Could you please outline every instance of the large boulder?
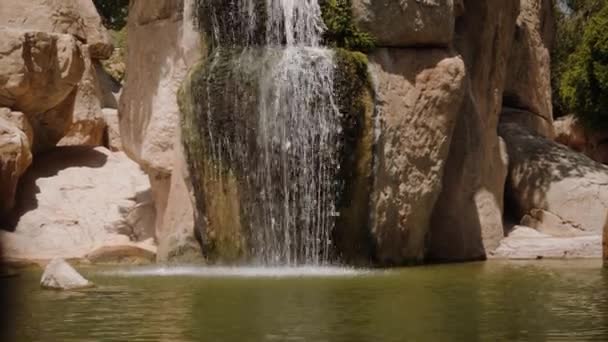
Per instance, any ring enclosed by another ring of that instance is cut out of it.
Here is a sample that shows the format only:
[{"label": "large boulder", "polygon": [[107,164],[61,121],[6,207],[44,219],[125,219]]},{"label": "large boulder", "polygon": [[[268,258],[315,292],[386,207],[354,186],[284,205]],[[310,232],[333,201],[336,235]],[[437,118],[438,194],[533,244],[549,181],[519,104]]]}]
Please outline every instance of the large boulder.
[{"label": "large boulder", "polygon": [[570,114],[559,118],[554,121],[555,141],[569,147],[578,152],[584,152],[587,148],[587,133],[584,127],[580,121],[575,115]]},{"label": "large boulder", "polygon": [[55,258],[48,263],[45,269],[40,282],[42,288],[54,290],[75,290],[88,288],[96,286],[94,284],[83,277],[68,263],[64,260],[60,258]]},{"label": "large boulder", "polygon": [[0,219],[14,207],[17,188],[20,177],[25,172],[32,162],[32,155],[31,151],[32,139],[31,127],[22,113],[14,112],[7,108],[0,108]]},{"label": "large boulder", "polygon": [[414,47],[418,46],[425,47],[446,47],[451,44],[454,31],[454,7],[453,0],[353,0],[352,9],[355,24],[363,30],[370,33],[376,40],[376,44],[381,47]]},{"label": "large boulder", "polygon": [[516,124],[501,124],[500,133],[507,143],[510,163],[508,180],[506,186],[507,198],[511,212],[515,219],[545,233],[555,236],[601,235],[608,219],[608,167],[598,163],[557,143],[546,139]]},{"label": "large boulder", "polygon": [[486,1],[464,0],[464,12],[456,20],[455,48],[464,59],[468,77],[467,93],[461,107],[450,147],[443,184],[442,192],[432,215],[431,230],[427,255],[429,259],[454,261],[480,259],[485,258],[487,252],[496,248],[503,237],[503,193],[507,170],[507,161],[504,144],[498,137],[497,128],[502,105],[502,96],[507,76],[508,58],[515,31],[516,19],[519,13],[519,0],[490,0]]},{"label": "large boulder", "polygon": [[96,59],[104,59],[109,58],[113,50],[110,36],[105,28],[92,0],[30,0],[26,1],[14,0],[3,0],[0,6],[0,26],[19,29],[44,32],[66,34],[72,35],[88,46],[91,56]]},{"label": "large boulder", "polygon": [[3,37],[0,41],[0,105],[12,108],[30,115],[39,115],[61,104],[75,88],[82,76],[84,69],[84,60],[81,50],[81,45],[74,37],[70,35],[8,29],[0,27],[0,33]]},{"label": "large boulder", "polygon": [[61,147],[44,154],[36,156],[34,163],[22,178],[12,226],[2,227],[11,231],[0,231],[0,238],[6,258],[20,260],[44,260],[56,257],[73,258],[83,258],[90,252],[102,246],[131,245],[152,238],[154,233],[154,210],[150,194],[150,185],[148,179],[139,166],[122,153],[113,153],[104,148],[76,147]]},{"label": "large boulder", "polygon": [[500,246],[493,252],[489,256],[493,258],[504,259],[564,259],[597,258],[601,257],[602,251],[602,235],[567,237],[561,237],[543,233],[531,227],[520,226],[516,226],[500,244]]},{"label": "large boulder", "polygon": [[[128,23],[128,50],[127,63],[128,77],[119,102],[120,124],[120,132],[123,150],[133,159],[138,162],[150,177],[157,212],[156,231],[160,246],[173,245],[163,249],[163,259],[169,256],[176,256],[181,248],[179,243],[165,243],[164,239],[182,232],[190,237],[194,237],[194,219],[188,214],[192,209],[191,197],[185,185],[175,189],[174,184],[184,184],[183,173],[177,170],[175,161],[184,159],[178,141],[180,116],[176,94],[189,69],[203,53],[199,34],[195,31],[191,13],[193,0],[173,0],[147,1],[137,0],[131,2]],[[149,37],[154,37],[155,43],[149,44]],[[178,202],[183,210],[174,210]],[[173,241],[187,241],[181,238]],[[176,197],[181,199],[174,203]]]},{"label": "large boulder", "polygon": [[504,106],[520,109],[521,111],[508,111],[502,114],[510,117],[511,122],[517,122],[541,134],[550,138],[554,136],[551,88],[551,74],[550,51],[554,33],[553,0],[521,0],[521,11],[517,21],[517,26],[509,64],[509,71],[504,96]]},{"label": "large boulder", "polygon": [[102,111],[103,99],[104,95],[98,77],[98,73],[96,69],[100,67],[91,58],[89,51],[85,48],[83,52],[85,67],[81,80],[78,84],[71,115],[72,119],[71,125],[63,138],[58,142],[57,146],[102,146],[103,142],[106,125]]},{"label": "large boulder", "polygon": [[447,51],[439,49],[379,49],[370,56],[370,71],[376,87],[376,109],[379,135],[377,139],[374,190],[372,197],[372,233],[376,246],[376,259],[383,264],[400,264],[423,259],[432,210],[441,190],[444,171],[452,134],[465,91],[465,71],[462,59],[453,56]]},{"label": "large boulder", "polygon": [[554,122],[555,134],[556,132],[555,141],[567,146],[575,151],[583,153],[592,159],[603,164],[608,164],[608,132],[604,131],[591,131],[586,128],[575,115],[570,114],[559,118]]}]

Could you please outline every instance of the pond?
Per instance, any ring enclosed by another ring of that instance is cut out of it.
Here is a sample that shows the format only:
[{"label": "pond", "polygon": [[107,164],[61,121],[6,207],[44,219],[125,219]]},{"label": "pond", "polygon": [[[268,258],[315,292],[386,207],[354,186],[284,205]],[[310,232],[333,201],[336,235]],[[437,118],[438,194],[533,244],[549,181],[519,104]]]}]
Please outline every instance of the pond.
[{"label": "pond", "polygon": [[9,340],[22,341],[332,341],[343,342],[366,341],[494,341],[503,340],[608,341],[608,270],[603,269],[600,261],[559,261],[505,262],[492,261],[483,263],[428,266],[389,270],[363,270],[332,268],[271,269],[263,268],[198,268],[194,267],[80,268],[83,274],[99,285],[95,290],[80,292],[64,292],[42,291],[39,286],[40,270],[24,271],[17,277],[0,280],[3,286],[17,289],[8,299],[13,335]]}]

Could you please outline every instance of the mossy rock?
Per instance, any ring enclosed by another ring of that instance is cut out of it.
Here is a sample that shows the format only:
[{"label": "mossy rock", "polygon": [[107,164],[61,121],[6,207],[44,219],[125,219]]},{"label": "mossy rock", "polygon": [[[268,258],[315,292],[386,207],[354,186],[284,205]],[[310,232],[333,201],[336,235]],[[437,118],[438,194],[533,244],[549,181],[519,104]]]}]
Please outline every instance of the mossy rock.
[{"label": "mossy rock", "polygon": [[[260,97],[259,81],[276,62],[281,50],[274,51],[266,48],[225,48],[216,47],[207,58],[193,69],[179,94],[179,101],[182,114],[182,129],[183,141],[197,202],[197,209],[204,254],[210,262],[237,263],[251,259],[255,253],[253,249],[256,231],[261,223],[258,217],[260,195],[265,189],[251,180],[257,169],[261,148],[257,135],[259,116],[257,102]],[[372,254],[372,248],[368,220],[371,179],[373,132],[373,92],[367,70],[367,58],[363,53],[335,49],[334,93],[340,112],[339,172],[336,176],[336,201],[339,214],[333,234],[334,246],[332,255],[349,263],[368,264]],[[282,194],[278,194],[273,198],[281,198]]]}]

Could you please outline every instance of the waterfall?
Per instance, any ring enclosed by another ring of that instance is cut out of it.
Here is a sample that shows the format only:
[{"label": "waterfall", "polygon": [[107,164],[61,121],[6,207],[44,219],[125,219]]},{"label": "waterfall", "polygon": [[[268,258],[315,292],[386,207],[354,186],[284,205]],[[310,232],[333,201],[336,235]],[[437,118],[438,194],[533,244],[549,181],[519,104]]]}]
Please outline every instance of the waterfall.
[{"label": "waterfall", "polygon": [[[212,157],[239,173],[243,191],[240,208],[249,228],[248,237],[249,254],[255,262],[270,265],[324,264],[330,261],[332,245],[331,237],[336,218],[337,175],[339,171],[340,125],[341,115],[334,97],[334,52],[321,46],[324,27],[318,0],[200,0],[208,13],[210,24],[206,31],[213,37],[213,49],[206,85],[205,133]],[[217,170],[217,181],[221,182],[222,173]]]}]

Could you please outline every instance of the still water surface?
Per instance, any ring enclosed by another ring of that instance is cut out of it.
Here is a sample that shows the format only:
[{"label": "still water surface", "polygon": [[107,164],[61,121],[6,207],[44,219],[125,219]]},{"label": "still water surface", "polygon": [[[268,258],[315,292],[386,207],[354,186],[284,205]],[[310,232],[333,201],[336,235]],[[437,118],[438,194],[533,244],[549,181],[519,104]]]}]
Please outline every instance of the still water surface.
[{"label": "still water surface", "polygon": [[544,262],[494,262],[420,267],[386,271],[357,271],[350,269],[209,269],[191,268],[81,269],[82,273],[98,284],[98,288],[92,291],[67,293],[40,291],[38,283],[40,271],[24,272],[20,277],[1,280],[2,285],[13,285],[20,290],[11,297],[10,304],[14,312],[14,340],[19,341],[333,341],[341,342],[382,341],[608,341],[608,271],[603,269],[600,261]]}]

